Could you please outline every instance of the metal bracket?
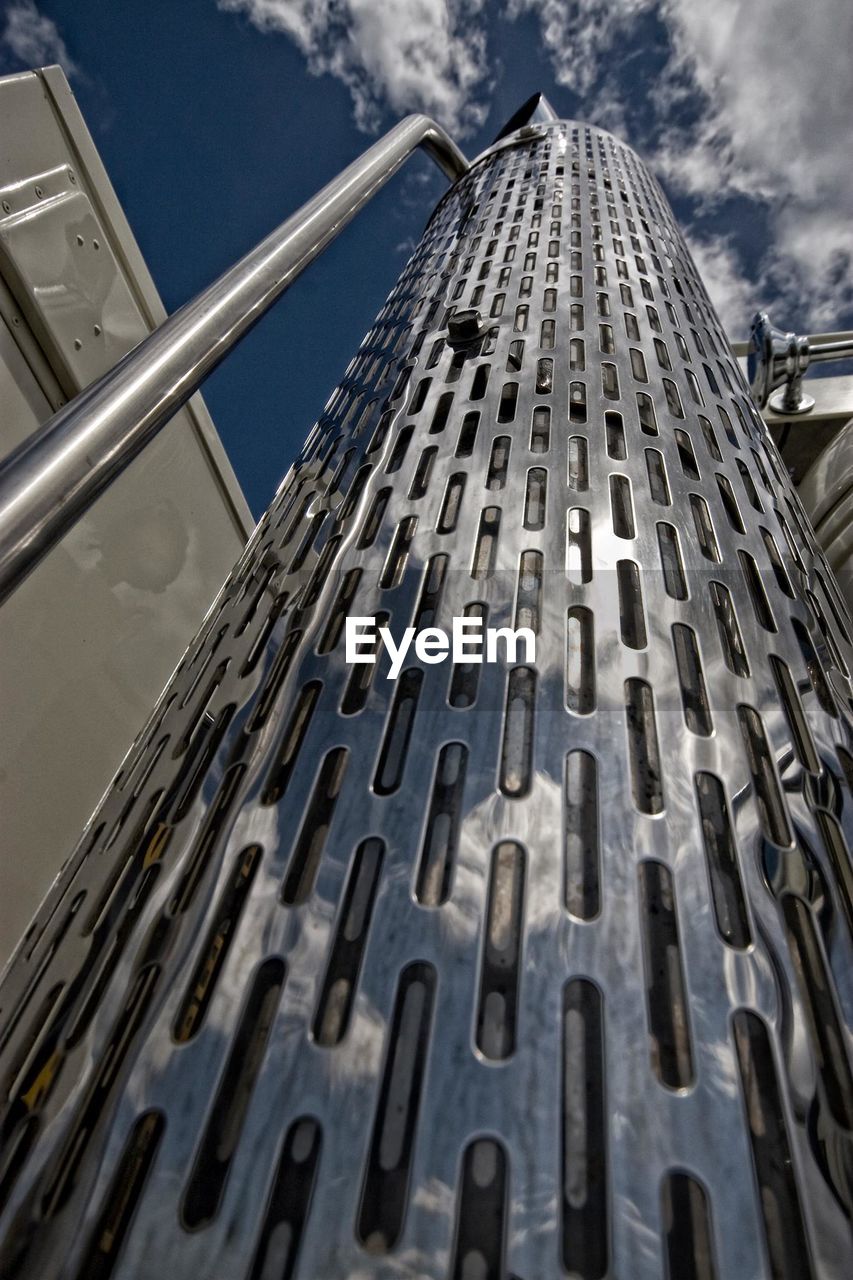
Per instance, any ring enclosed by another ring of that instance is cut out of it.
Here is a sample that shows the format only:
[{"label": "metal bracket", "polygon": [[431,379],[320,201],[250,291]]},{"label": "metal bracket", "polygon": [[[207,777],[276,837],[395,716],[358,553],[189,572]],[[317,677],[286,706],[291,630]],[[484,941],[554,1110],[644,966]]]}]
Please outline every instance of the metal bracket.
[{"label": "metal bracket", "polygon": [[810,364],[853,357],[853,335],[843,335],[836,341],[816,342],[808,336],[783,331],[773,326],[767,312],[758,312],[753,320],[747,356],[748,379],[753,396],[761,409],[768,406],[779,415],[800,415],[808,412],[815,406],[815,398],[803,390],[802,378]]}]

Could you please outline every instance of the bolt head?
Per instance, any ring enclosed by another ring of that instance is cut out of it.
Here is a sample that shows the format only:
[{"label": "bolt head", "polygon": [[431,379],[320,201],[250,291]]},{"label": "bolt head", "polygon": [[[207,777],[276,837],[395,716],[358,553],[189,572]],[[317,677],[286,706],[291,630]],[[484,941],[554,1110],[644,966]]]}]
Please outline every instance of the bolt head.
[{"label": "bolt head", "polygon": [[448,341],[451,346],[462,346],[474,343],[481,334],[481,317],[479,311],[471,309],[454,312],[448,323]]}]

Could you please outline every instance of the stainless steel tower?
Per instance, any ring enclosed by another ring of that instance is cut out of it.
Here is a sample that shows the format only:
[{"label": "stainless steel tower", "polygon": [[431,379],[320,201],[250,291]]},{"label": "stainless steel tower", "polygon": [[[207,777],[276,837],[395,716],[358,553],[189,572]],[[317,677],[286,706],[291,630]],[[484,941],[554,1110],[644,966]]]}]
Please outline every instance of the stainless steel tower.
[{"label": "stainless steel tower", "polygon": [[[3,1276],[75,1280],[172,1276],[226,1280],[385,1278],[648,1280],[833,1280],[850,1274],[853,1111],[847,1032],[853,1001],[851,622],[657,184],[631,150],[603,130],[555,120],[544,106],[521,117],[448,193],[23,944],[2,988]],[[345,616],[388,618],[395,635],[467,615],[536,631],[536,661],[431,665],[411,658],[396,683],[378,666],[344,663]]]}]

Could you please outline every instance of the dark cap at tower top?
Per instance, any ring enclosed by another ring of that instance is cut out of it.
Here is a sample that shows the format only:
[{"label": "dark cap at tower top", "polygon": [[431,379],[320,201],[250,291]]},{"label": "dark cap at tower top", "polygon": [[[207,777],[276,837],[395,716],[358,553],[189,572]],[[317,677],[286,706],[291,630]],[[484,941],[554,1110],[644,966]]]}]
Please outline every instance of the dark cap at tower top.
[{"label": "dark cap at tower top", "polygon": [[493,140],[493,145],[525,125],[537,123],[544,123],[556,121],[559,117],[543,93],[537,92],[530,97],[510,118],[504,125]]}]

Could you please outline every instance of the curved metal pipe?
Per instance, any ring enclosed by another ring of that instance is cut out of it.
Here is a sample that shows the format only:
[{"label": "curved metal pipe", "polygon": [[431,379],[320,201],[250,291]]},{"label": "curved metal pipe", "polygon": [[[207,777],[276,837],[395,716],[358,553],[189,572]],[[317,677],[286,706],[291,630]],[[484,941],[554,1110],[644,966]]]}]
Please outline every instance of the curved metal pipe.
[{"label": "curved metal pipe", "polygon": [[5,599],[198,388],[212,370],[417,148],[423,148],[453,182],[468,170],[468,161],[446,132],[425,115],[411,115],[400,122],[209,287],[166,320],[105,375],[83,391],[0,463],[0,602]]}]

